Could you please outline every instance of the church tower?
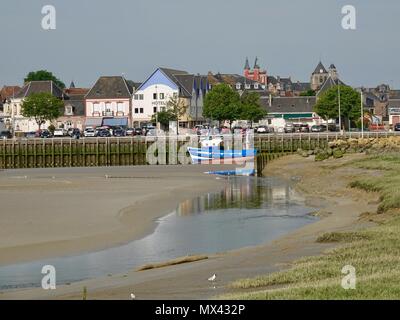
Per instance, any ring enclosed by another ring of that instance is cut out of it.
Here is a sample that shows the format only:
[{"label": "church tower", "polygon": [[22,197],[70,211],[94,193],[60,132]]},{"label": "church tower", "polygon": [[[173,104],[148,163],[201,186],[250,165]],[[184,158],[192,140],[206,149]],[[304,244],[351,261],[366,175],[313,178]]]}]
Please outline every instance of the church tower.
[{"label": "church tower", "polygon": [[325,68],[321,61],[320,61],[312,74],[310,83],[311,85],[311,89],[315,91],[319,89],[325,82],[328,79],[329,75],[328,71]]}]

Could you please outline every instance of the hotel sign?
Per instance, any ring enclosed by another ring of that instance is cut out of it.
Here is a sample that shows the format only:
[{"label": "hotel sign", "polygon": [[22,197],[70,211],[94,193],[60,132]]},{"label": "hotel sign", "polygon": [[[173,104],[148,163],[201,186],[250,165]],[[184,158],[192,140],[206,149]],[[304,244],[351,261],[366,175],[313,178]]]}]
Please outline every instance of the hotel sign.
[{"label": "hotel sign", "polygon": [[154,106],[167,106],[167,102],[165,101],[153,101],[152,104]]}]

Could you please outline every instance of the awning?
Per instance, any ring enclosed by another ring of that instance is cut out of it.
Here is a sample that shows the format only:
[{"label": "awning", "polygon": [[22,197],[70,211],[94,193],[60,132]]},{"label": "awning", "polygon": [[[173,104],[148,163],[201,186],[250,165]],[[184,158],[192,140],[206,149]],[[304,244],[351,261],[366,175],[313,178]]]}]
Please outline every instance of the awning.
[{"label": "awning", "polygon": [[285,113],[283,114],[271,114],[269,115],[274,117],[273,118],[293,119],[298,119],[313,118],[313,113]]},{"label": "awning", "polygon": [[128,124],[128,118],[124,117],[122,118],[105,118],[103,121],[102,125],[105,126],[115,127],[116,126],[127,126]]},{"label": "awning", "polygon": [[86,127],[97,127],[102,125],[102,123],[103,119],[101,118],[87,118],[85,124]]}]

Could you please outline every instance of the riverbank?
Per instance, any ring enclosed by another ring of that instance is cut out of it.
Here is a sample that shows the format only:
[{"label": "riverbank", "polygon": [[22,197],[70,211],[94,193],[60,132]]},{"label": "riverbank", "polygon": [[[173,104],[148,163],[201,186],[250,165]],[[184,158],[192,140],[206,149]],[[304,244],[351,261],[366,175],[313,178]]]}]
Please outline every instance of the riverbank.
[{"label": "riverbank", "polygon": [[374,227],[357,230],[353,228],[345,232],[328,232],[318,237],[317,242],[337,244],[334,250],[325,251],[323,255],[304,258],[293,263],[290,269],[272,274],[268,274],[254,278],[239,280],[230,285],[239,292],[223,297],[234,299],[336,299],[393,299],[398,300],[400,296],[398,261],[400,250],[400,170],[400,157],[398,153],[383,153],[372,155],[351,163],[352,168],[367,170],[366,174],[361,174],[353,178],[349,185],[350,191],[361,190],[369,191],[372,199],[373,193],[379,193],[379,205],[376,211],[363,213],[359,220],[375,223]]},{"label": "riverbank", "polygon": [[[349,162],[363,157],[363,155],[350,155],[340,159],[317,163],[311,159],[294,155],[279,159],[268,164],[265,174],[278,176],[291,180],[297,189],[305,198],[307,205],[319,208],[316,212],[322,219],[270,243],[262,245],[209,256],[209,259],[186,264],[139,272],[132,270],[122,275],[111,275],[104,277],[61,286],[52,292],[36,289],[22,290],[0,294],[0,299],[81,299],[83,286],[87,288],[89,299],[130,299],[130,293],[134,292],[137,299],[205,299],[229,293],[238,293],[241,289],[232,288],[229,284],[238,279],[258,276],[288,268],[294,260],[305,256],[316,255],[336,244],[316,242],[317,238],[327,232],[351,230],[370,225],[368,220],[358,219],[362,213],[376,211],[378,204],[378,194],[371,195],[363,191],[347,188],[348,183],[357,175],[363,174],[365,169],[344,166]],[[214,273],[218,274],[215,286],[206,281]]]},{"label": "riverbank", "polygon": [[0,265],[11,264],[51,257],[69,255],[112,247],[141,238],[153,231],[156,226],[156,219],[175,210],[179,202],[210,192],[221,190],[225,184],[224,180],[218,180],[213,176],[203,174],[208,168],[200,166],[139,166],[138,167],[74,168],[10,170],[0,172],[0,201],[1,205],[0,226]]}]

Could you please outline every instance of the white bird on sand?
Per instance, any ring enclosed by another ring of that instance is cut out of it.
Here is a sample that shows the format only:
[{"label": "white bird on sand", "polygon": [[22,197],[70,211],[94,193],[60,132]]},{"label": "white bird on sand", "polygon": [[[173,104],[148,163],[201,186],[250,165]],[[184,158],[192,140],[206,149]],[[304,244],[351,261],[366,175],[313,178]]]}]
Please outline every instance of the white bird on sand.
[{"label": "white bird on sand", "polygon": [[208,281],[213,282],[217,281],[216,280],[216,274],[213,275],[213,276],[208,279]]},{"label": "white bird on sand", "polygon": [[136,298],[136,296],[132,293],[131,292],[130,296],[132,300],[135,300]]}]

